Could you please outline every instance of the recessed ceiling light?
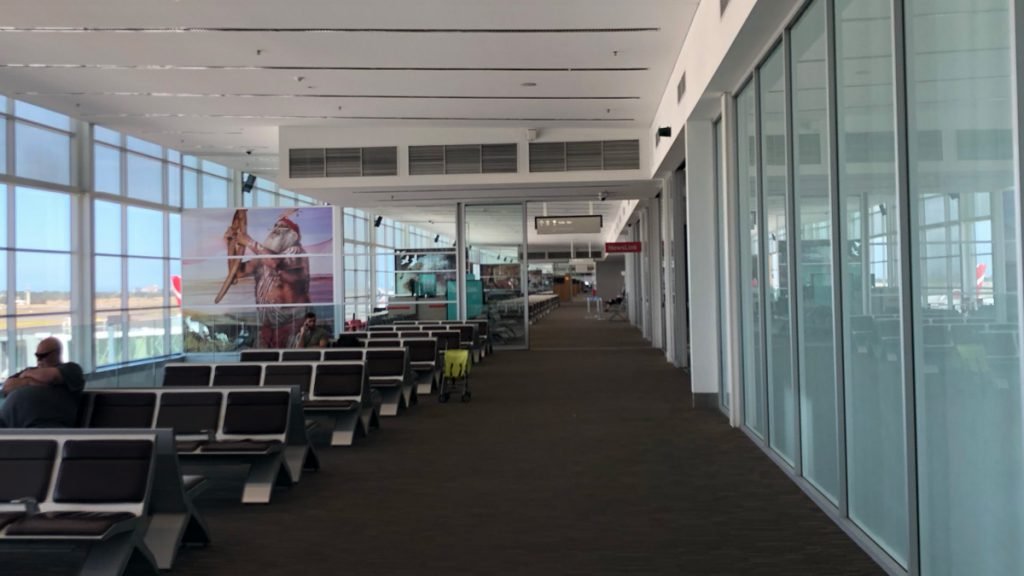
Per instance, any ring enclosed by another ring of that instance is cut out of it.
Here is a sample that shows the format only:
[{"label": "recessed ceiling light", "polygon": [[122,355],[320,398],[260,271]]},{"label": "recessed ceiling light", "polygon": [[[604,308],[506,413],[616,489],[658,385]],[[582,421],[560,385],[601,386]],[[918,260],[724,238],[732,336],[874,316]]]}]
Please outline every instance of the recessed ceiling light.
[{"label": "recessed ceiling light", "polygon": [[522,85],[520,86],[527,87],[536,87],[538,83],[534,82],[524,82],[520,84]]}]

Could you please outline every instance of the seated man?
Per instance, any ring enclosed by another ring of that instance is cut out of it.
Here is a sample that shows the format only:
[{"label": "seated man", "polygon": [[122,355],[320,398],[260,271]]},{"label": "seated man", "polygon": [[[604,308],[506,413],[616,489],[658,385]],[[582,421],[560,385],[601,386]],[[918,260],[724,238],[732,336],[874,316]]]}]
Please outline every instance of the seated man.
[{"label": "seated man", "polygon": [[310,312],[305,315],[303,324],[299,332],[294,339],[292,348],[323,348],[328,347],[331,338],[329,333],[325,330],[317,325],[317,318],[315,313]]},{"label": "seated man", "polygon": [[606,302],[605,309],[606,312],[609,311],[612,306],[620,305],[624,299],[625,295],[624,291],[617,296]]},{"label": "seated man", "polygon": [[37,367],[24,370],[13,375],[4,382],[2,390],[5,400],[0,409],[0,428],[55,428],[76,426],[80,395],[85,383],[82,368],[76,363],[61,363],[62,343],[56,337],[48,337],[39,343],[36,351]]}]

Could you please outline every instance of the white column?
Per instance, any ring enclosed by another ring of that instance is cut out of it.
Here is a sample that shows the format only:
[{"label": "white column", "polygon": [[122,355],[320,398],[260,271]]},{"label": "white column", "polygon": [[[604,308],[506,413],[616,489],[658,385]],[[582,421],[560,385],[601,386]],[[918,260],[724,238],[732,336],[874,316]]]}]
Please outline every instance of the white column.
[{"label": "white column", "polygon": [[717,394],[719,390],[719,338],[717,312],[717,256],[715,248],[715,228],[714,143],[711,122],[690,120],[685,131],[687,167],[686,171],[688,252],[690,272],[689,276],[690,320],[692,333],[701,335],[693,340],[691,374],[693,394]]},{"label": "white column", "polygon": [[685,227],[686,217],[686,191],[685,172],[677,171],[665,181],[663,197],[669,197],[671,204],[671,211],[663,220],[670,232],[664,234],[666,250],[668,259],[666,285],[671,285],[672,307],[666,306],[666,317],[672,321],[673,346],[673,357],[669,359],[676,367],[689,368],[688,274]]},{"label": "white column", "polygon": [[665,312],[663,305],[665,286],[663,279],[663,257],[661,225],[661,211],[662,203],[661,198],[653,198],[648,211],[647,226],[647,233],[645,250],[648,255],[648,270],[649,278],[648,285],[650,330],[649,335],[653,347],[664,350],[664,330]]},{"label": "white column", "polygon": [[678,366],[679,357],[678,344],[680,324],[678,320],[679,296],[680,287],[676,279],[675,264],[679,252],[674,244],[676,231],[673,226],[672,219],[679,206],[673,191],[675,178],[673,173],[663,180],[662,193],[661,228],[662,256],[665,292],[663,298],[665,337],[664,348],[666,359],[674,365]]}]

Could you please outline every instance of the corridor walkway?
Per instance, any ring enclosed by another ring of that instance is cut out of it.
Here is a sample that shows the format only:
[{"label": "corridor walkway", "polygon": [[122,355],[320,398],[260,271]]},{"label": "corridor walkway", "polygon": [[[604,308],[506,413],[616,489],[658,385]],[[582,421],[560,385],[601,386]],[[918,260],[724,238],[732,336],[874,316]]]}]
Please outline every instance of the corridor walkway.
[{"label": "corridor walkway", "polygon": [[567,305],[531,328],[536,349],[529,352],[498,352],[473,373],[474,402],[442,405],[427,397],[407,415],[385,421],[377,434],[349,449],[321,449],[324,471],[306,476],[296,489],[277,493],[269,506],[240,506],[227,495],[213,494],[199,501],[216,542],[209,549],[184,552],[174,573],[194,576],[248,574],[253,576],[338,574],[353,575],[685,575],[689,574],[842,575],[880,574],[880,570],[739,431],[729,428],[721,414],[692,410],[685,373],[671,367],[627,324],[585,320],[583,307]]}]

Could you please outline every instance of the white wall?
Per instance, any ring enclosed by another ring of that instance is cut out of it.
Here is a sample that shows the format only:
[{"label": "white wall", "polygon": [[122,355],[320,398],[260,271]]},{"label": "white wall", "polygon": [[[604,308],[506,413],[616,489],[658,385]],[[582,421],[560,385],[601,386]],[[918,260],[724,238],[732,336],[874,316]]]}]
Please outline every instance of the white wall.
[{"label": "white wall", "polygon": [[715,221],[714,151],[712,127],[710,121],[690,121],[687,125],[686,138],[687,178],[687,205],[688,257],[691,273],[689,277],[689,290],[692,332],[701,336],[692,340],[692,357],[691,373],[692,389],[694,393],[717,393],[719,389],[719,346],[717,262],[718,258],[715,241],[716,230]]},{"label": "white wall", "polygon": [[[656,176],[665,174],[678,166],[680,158],[672,158],[673,153],[681,155],[683,142],[681,136],[686,123],[694,114],[709,121],[718,114],[720,93],[733,90],[749,69],[753,59],[767,48],[779,29],[802,4],[802,0],[731,0],[725,12],[720,14],[720,0],[703,0],[699,6],[646,139],[654,143],[657,127],[668,126],[672,128],[673,137],[661,140],[653,152],[651,174]],[[687,89],[684,98],[677,102],[676,87],[685,72]]]}]

